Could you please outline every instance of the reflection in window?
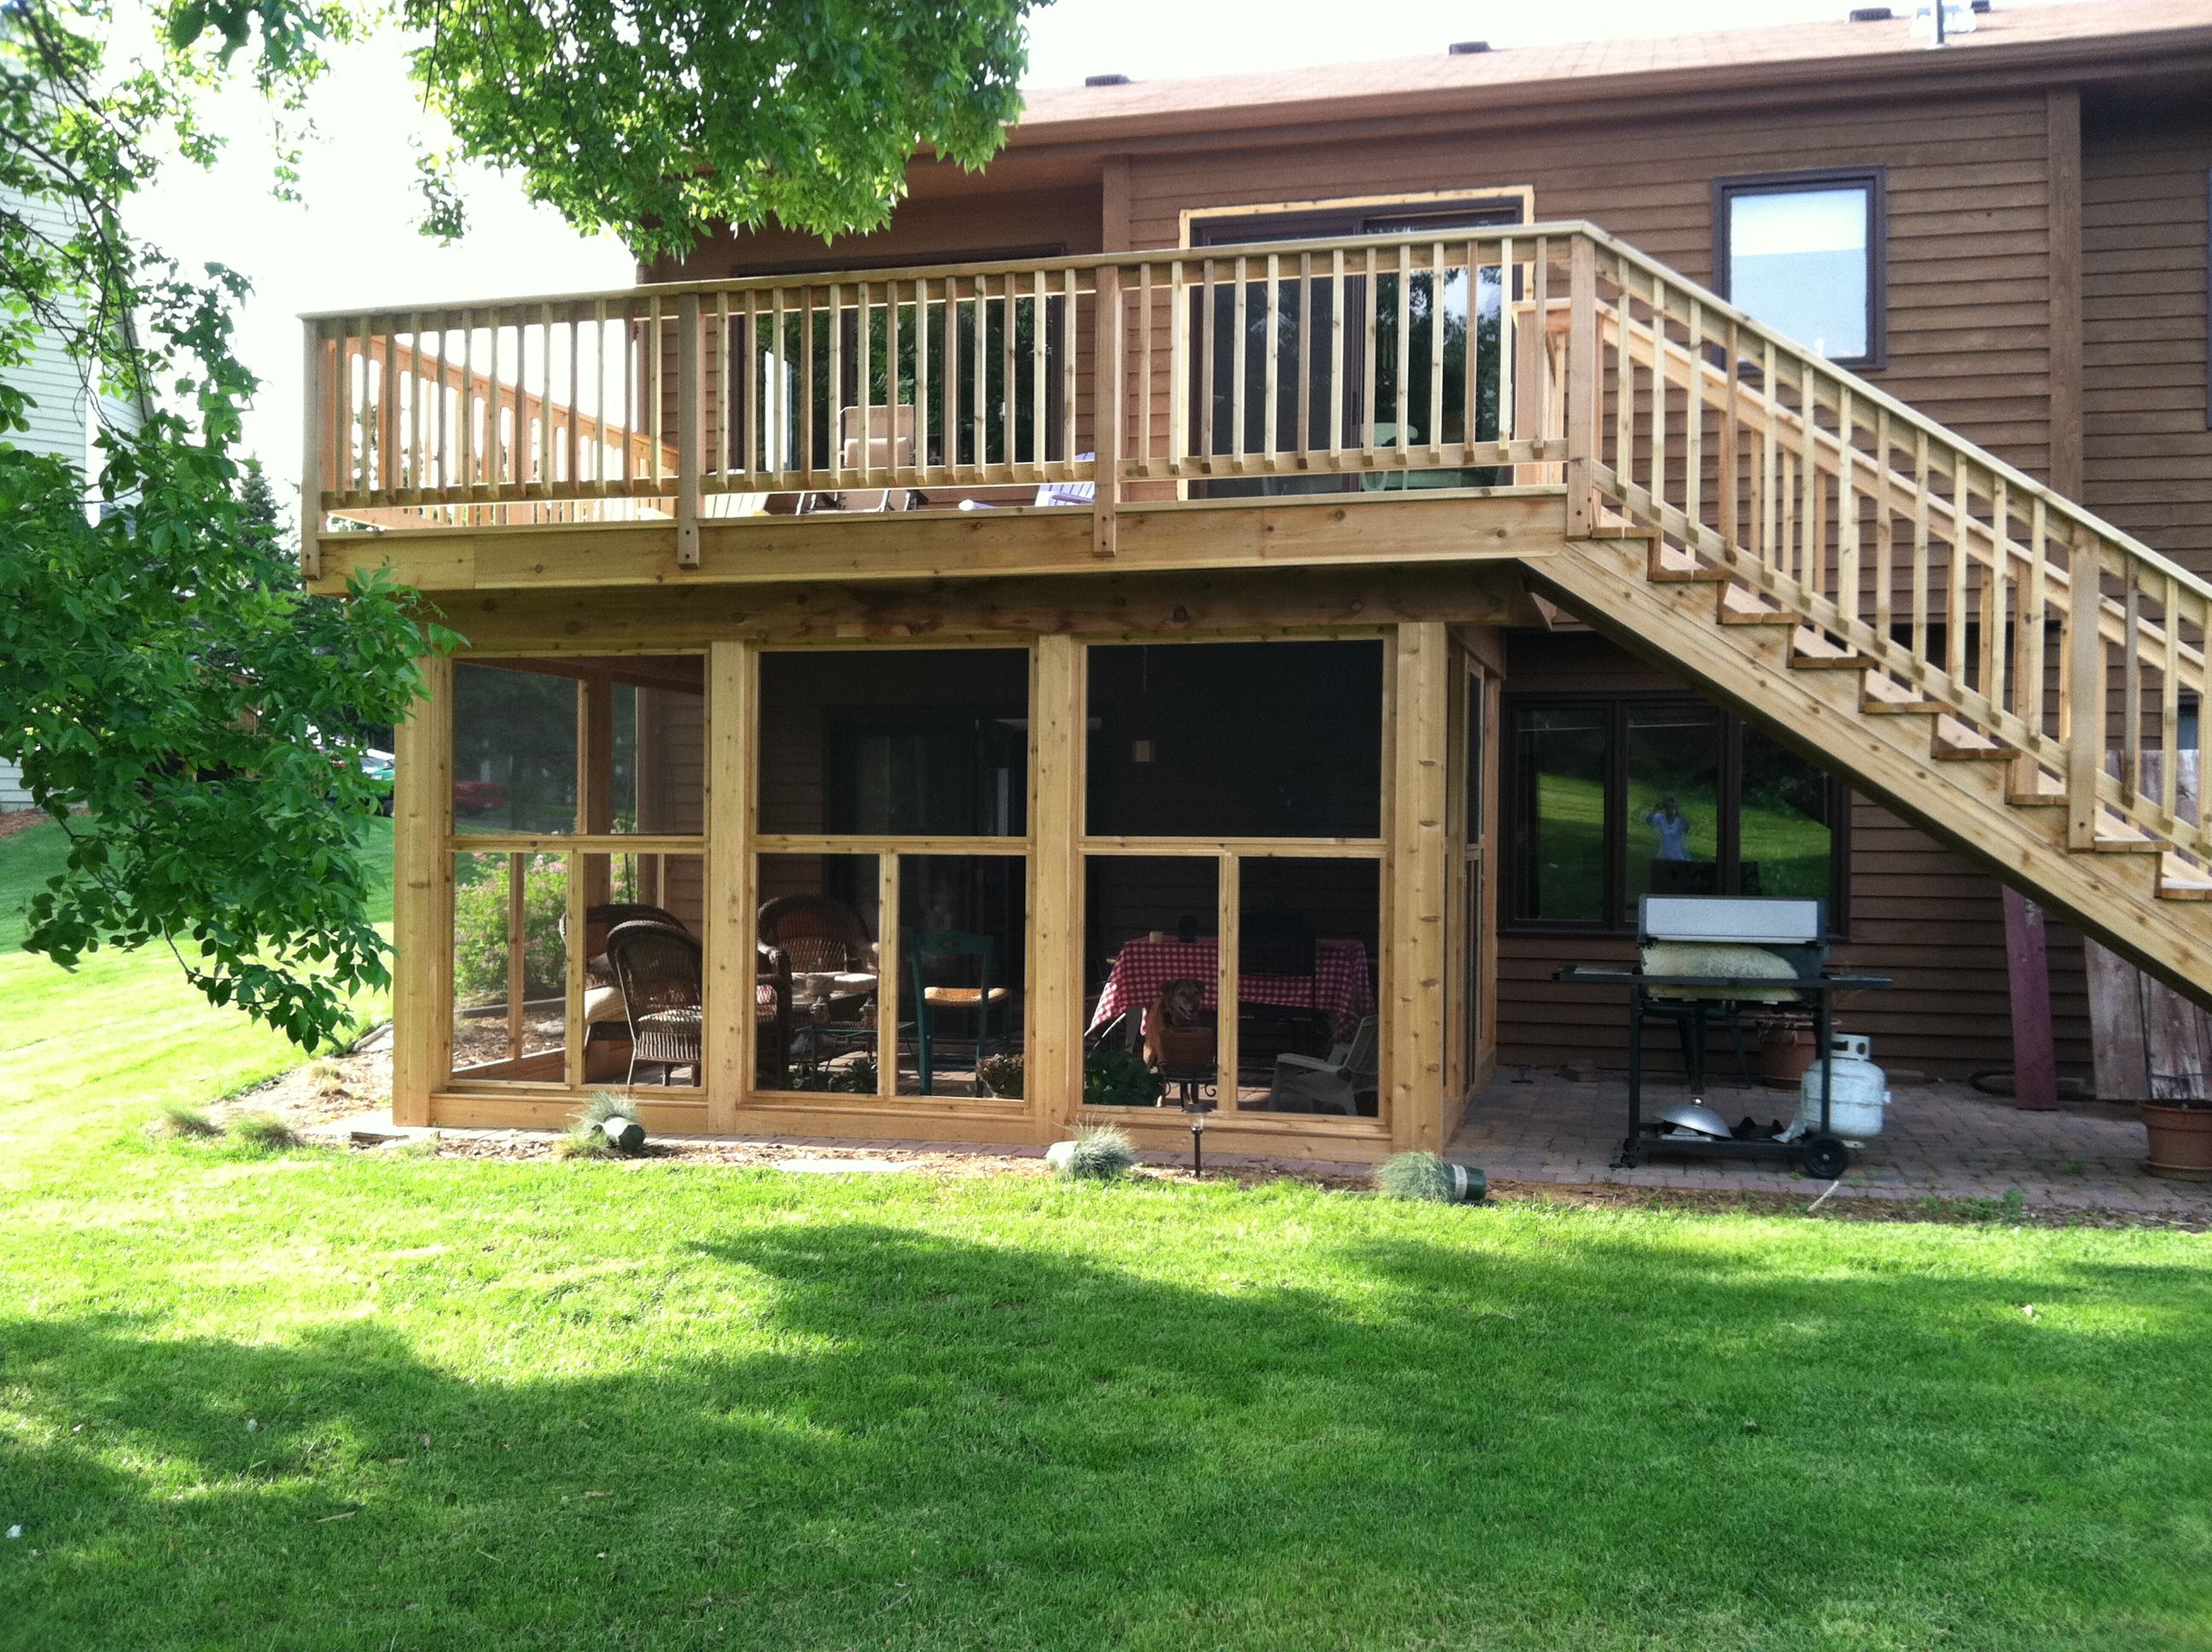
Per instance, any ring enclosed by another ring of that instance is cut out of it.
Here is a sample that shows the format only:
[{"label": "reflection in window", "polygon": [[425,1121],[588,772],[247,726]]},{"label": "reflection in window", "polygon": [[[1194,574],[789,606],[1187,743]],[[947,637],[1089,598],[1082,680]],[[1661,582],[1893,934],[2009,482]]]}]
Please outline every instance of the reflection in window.
[{"label": "reflection in window", "polygon": [[1877,187],[1872,177],[1858,181],[1796,185],[1748,183],[1723,185],[1723,255],[1727,293],[1738,307],[1826,358],[1838,361],[1864,361],[1874,355],[1874,270],[1871,233]]},{"label": "reflection in window", "polygon": [[1845,794],[1833,780],[1810,762],[1706,703],[1658,695],[1516,703],[1510,713],[1512,762],[1504,786],[1511,820],[1508,880],[1514,921],[1624,928],[1634,923],[1640,897],[1649,893],[1789,896],[1827,901],[1832,930],[1843,924],[1838,825]]},{"label": "reflection in window", "polygon": [[1607,915],[1606,865],[1607,772],[1609,767],[1610,719],[1605,708],[1525,708],[1516,722],[1514,751],[1519,803],[1515,915],[1543,921],[1601,921]]}]

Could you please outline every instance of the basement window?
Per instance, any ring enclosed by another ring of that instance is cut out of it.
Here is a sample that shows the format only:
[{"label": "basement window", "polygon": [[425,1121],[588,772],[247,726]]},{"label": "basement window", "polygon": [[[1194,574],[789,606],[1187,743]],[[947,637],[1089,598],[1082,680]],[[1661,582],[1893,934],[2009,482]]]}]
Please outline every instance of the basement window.
[{"label": "basement window", "polygon": [[1884,240],[1883,174],[1878,167],[1723,178],[1716,181],[1714,205],[1715,279],[1719,292],[1752,316],[1838,366],[1878,368],[1883,361]]}]

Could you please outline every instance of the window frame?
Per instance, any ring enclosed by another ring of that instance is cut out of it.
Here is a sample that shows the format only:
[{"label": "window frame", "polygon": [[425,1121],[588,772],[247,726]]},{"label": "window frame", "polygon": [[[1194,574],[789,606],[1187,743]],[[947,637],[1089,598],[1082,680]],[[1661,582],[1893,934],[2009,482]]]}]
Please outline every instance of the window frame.
[{"label": "window frame", "polygon": [[1858,371],[1880,371],[1887,366],[1887,245],[1885,167],[1876,164],[1715,177],[1712,185],[1711,252],[1715,291],[1733,304],[1732,246],[1729,234],[1729,207],[1738,196],[1795,194],[1852,186],[1866,190],[1868,222],[1866,245],[1866,353],[1858,356],[1824,358],[1835,367]]},{"label": "window frame", "polygon": [[[1717,863],[1733,876],[1740,866],[1744,736],[1751,726],[1725,707],[1695,695],[1668,692],[1546,691],[1512,692],[1508,687],[1498,718],[1498,813],[1496,924],[1501,936],[1634,938],[1638,922],[1627,900],[1627,721],[1632,711],[1674,707],[1711,711],[1720,721],[1716,787],[1723,805],[1716,830]],[[1524,916],[1519,907],[1528,839],[1522,826],[1527,780],[1519,762],[1519,717],[1529,709],[1595,707],[1604,709],[1607,737],[1602,881],[1607,916],[1596,920]],[[1830,886],[1824,898],[1827,938],[1837,942],[1849,939],[1852,794],[1842,779],[1823,769],[1828,788],[1832,832]]]}]

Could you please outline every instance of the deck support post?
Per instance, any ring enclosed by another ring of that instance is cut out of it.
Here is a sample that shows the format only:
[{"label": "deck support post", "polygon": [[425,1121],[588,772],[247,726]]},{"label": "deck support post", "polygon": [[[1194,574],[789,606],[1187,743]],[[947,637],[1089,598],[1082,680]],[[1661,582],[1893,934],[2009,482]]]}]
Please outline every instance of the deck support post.
[{"label": "deck support post", "polygon": [[702,1011],[708,1128],[716,1134],[735,1133],[743,1097],[754,1087],[757,972],[752,941],[756,882],[751,841],[757,646],[745,641],[716,641],[708,647],[705,884],[702,914],[705,979]]},{"label": "deck support post", "polygon": [[434,655],[418,662],[424,693],[395,729],[392,1111],[395,1126],[426,1127],[431,1123],[431,1096],[444,1084],[450,1066],[452,858],[447,848],[447,822],[452,794],[452,660]]},{"label": "deck support post", "polygon": [[1084,930],[1082,859],[1079,850],[1085,752],[1085,651],[1074,638],[1062,634],[1039,636],[1034,657],[1030,763],[1031,778],[1030,895],[1031,982],[1024,1092],[1040,1139],[1051,1139],[1072,1124],[1082,1104],[1082,944]]},{"label": "deck support post", "polygon": [[1116,555],[1122,423],[1121,398],[1124,372],[1121,345],[1121,301],[1119,269],[1105,264],[1096,271],[1093,426],[1094,465],[1093,555],[1104,558]]},{"label": "deck support post", "polygon": [[677,559],[679,568],[696,568],[701,565],[700,532],[702,475],[702,313],[697,294],[686,292],[678,301],[677,393]]},{"label": "deck support post", "polygon": [[1587,538],[1595,528],[1595,507],[1593,468],[1597,457],[1598,404],[1598,355],[1595,248],[1588,234],[1576,235],[1570,254],[1570,325],[1564,412],[1568,458],[1565,469],[1567,534],[1571,538]]},{"label": "deck support post", "polygon": [[1451,658],[1446,624],[1427,622],[1398,625],[1395,639],[1389,780],[1392,798],[1386,821],[1389,962],[1385,972],[1385,1072],[1393,1144],[1397,1150],[1442,1151],[1444,1029],[1445,1026],[1444,908],[1448,890],[1447,778]]}]

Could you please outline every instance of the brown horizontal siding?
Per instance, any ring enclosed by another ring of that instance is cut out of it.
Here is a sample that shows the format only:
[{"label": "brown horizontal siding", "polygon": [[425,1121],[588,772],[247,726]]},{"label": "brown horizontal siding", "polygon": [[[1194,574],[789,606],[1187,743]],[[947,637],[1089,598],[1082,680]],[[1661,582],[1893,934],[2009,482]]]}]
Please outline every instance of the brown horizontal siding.
[{"label": "brown horizontal siding", "polygon": [[2126,531],[2200,573],[2212,571],[2212,430],[2207,429],[2207,171],[2212,165],[2212,121],[2200,109],[2135,110],[2106,112],[2085,125],[2083,167],[2084,501]]},{"label": "brown horizontal siding", "polygon": [[[1834,952],[1838,965],[1889,975],[1897,983],[1889,993],[1860,994],[1840,1005],[1844,1024],[1874,1036],[1877,1060],[1888,1066],[1954,1076],[2011,1066],[2010,999],[2001,890],[1991,877],[1875,801],[1853,798],[1850,835],[1849,937]],[[1561,984],[1552,978],[1564,963],[1632,960],[1633,945],[1622,938],[1519,934],[1500,935],[1497,987],[1500,1064],[1551,1066],[1571,1061],[1616,1066],[1626,1061],[1626,1005],[1622,993]],[[1511,634],[1506,692],[1680,690],[1695,684],[1666,675],[1596,638]],[[2060,1062],[2069,1071],[2087,1072],[2090,1058],[2080,941],[2069,932],[2054,927],[2050,942],[2054,1019]],[[1671,1028],[1653,1030],[1646,1047],[1660,1059],[1674,1048]]]}]

